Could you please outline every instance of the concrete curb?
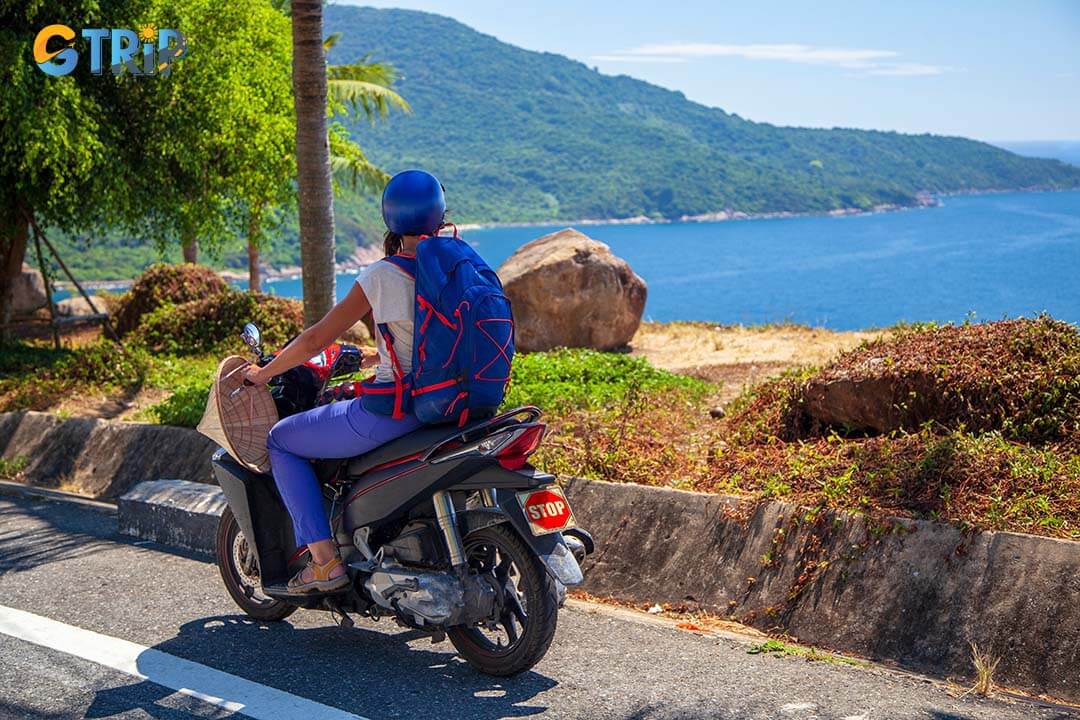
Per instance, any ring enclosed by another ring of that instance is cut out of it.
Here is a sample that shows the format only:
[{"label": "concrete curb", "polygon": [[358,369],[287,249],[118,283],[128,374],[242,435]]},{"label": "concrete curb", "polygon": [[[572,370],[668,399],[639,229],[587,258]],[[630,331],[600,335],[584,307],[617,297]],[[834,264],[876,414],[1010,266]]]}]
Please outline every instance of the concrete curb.
[{"label": "concrete curb", "polygon": [[217,529],[220,517],[226,506],[224,494],[219,487],[179,480],[159,480],[140,483],[118,499],[117,512],[120,533],[209,555],[214,555]]},{"label": "concrete curb", "polygon": [[9,496],[44,500],[59,501],[72,503],[106,513],[115,514],[117,510],[115,504],[96,500],[72,493],[31,486],[15,482],[0,480],[0,494]]},{"label": "concrete curb", "polygon": [[114,499],[145,478],[172,477],[201,482],[212,482],[210,458],[217,448],[215,443],[192,429],[168,426],[86,418],[61,419],[51,413],[27,412],[0,413],[0,456],[9,460],[19,458],[24,465],[21,473],[27,484],[74,491],[94,499]]}]

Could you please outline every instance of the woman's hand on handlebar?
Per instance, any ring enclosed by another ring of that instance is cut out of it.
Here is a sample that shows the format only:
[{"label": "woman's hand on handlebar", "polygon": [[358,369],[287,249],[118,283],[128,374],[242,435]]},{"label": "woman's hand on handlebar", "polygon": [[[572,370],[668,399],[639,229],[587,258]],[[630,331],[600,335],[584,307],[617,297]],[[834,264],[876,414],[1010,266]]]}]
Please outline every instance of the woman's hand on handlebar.
[{"label": "woman's hand on handlebar", "polygon": [[264,372],[265,368],[262,368],[254,364],[251,364],[245,369],[243,377],[245,383],[257,386],[265,385],[270,380],[272,376],[268,375]]},{"label": "woman's hand on handlebar", "polygon": [[359,348],[362,356],[361,363],[361,369],[373,367],[379,363],[379,357],[377,351],[372,348]]}]

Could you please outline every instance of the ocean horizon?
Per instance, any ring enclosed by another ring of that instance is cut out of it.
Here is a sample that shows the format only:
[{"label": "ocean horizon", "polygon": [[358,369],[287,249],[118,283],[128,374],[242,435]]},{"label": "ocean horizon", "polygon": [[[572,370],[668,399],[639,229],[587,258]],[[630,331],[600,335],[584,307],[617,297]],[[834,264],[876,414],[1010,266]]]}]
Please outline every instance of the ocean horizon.
[{"label": "ocean horizon", "polygon": [[[649,295],[643,319],[655,321],[701,321],[729,324],[797,323],[836,329],[857,329],[888,326],[901,322],[956,322],[1036,315],[1043,312],[1073,323],[1080,322],[1080,191],[1018,192],[942,197],[938,207],[842,216],[804,216],[713,222],[677,222],[653,224],[598,224],[579,227],[585,234],[605,243],[647,281]],[[480,228],[461,233],[495,269],[522,244],[569,225],[555,222],[548,225]],[[267,280],[265,290],[284,296],[301,297],[299,278]],[[355,272],[338,274],[338,298],[343,297],[355,279]]]}]

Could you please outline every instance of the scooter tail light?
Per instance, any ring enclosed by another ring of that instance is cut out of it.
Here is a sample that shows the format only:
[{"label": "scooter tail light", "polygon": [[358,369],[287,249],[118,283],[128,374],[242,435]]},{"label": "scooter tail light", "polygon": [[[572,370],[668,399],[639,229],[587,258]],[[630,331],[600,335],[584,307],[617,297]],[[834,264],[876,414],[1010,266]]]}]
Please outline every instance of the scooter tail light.
[{"label": "scooter tail light", "polygon": [[496,456],[501,466],[509,470],[518,470],[526,464],[528,457],[538,449],[546,430],[546,424],[538,423],[523,432],[511,442],[497,452]]}]

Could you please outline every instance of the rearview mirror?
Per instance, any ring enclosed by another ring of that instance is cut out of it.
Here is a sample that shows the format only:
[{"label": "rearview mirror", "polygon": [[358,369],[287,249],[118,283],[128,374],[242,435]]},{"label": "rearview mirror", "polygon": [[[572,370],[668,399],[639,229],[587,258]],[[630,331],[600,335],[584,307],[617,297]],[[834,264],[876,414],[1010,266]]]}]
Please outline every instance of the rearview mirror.
[{"label": "rearview mirror", "polygon": [[247,323],[244,327],[241,336],[243,340],[253,351],[258,352],[261,344],[261,332],[255,324],[251,323]]}]

